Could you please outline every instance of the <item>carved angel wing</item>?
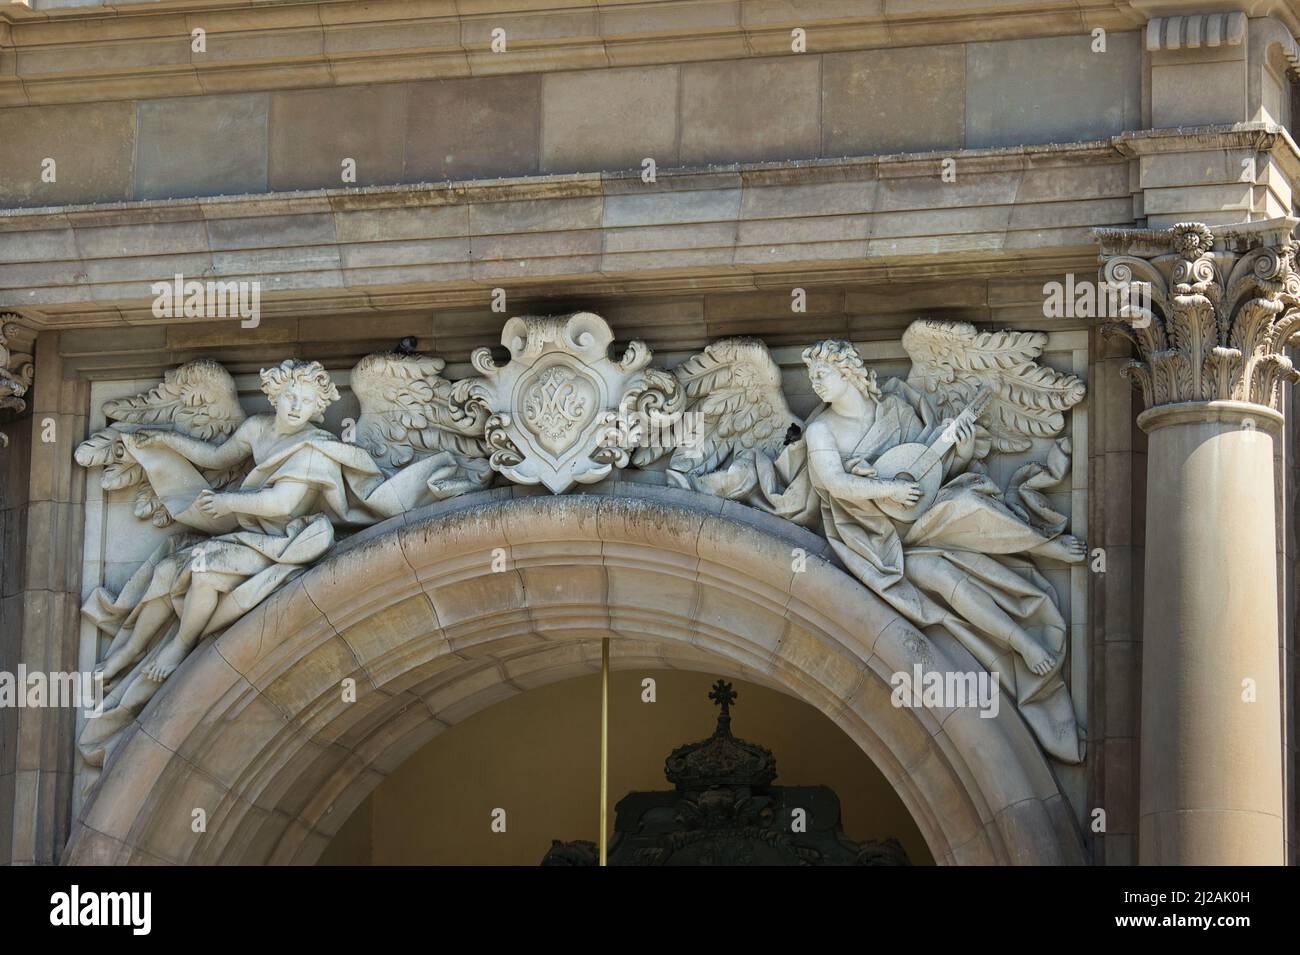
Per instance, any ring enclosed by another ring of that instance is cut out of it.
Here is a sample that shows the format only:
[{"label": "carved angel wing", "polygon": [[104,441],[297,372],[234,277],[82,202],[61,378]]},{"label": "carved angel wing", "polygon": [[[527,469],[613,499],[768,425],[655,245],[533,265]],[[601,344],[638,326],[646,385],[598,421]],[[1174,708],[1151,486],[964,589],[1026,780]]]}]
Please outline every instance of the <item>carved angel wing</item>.
[{"label": "carved angel wing", "polygon": [[394,471],[416,458],[446,450],[468,457],[486,457],[486,446],[483,438],[486,414],[476,406],[464,407],[452,403],[451,396],[454,384],[439,374],[446,365],[442,359],[430,356],[383,353],[365,356],[351,372],[351,386],[360,403],[360,414],[356,425],[355,442],[368,451],[384,470]]},{"label": "carved angel wing", "polygon": [[994,451],[1017,452],[1030,449],[1032,437],[1055,438],[1064,429],[1064,413],[1082,400],[1087,389],[1077,377],[1037,364],[1048,336],[1043,332],[1006,331],[979,332],[970,323],[915,320],[902,335],[902,343],[913,363],[906,382],[933,398],[944,415],[955,417],[985,385],[993,396],[977,420],[988,432]]},{"label": "carved angel wing", "polygon": [[790,426],[803,424],[791,411],[782,392],[780,370],[761,340],[750,338],[729,338],[712,343],[701,352],[676,367],[674,373],[684,388],[688,402],[688,412],[703,414],[702,436],[697,446],[676,449],[671,459],[671,468],[697,476],[711,472],[727,465],[735,454],[743,450],[760,449],[775,457],[780,453]]},{"label": "carved angel wing", "polygon": [[[102,408],[112,424],[81,443],[75,451],[75,460],[84,467],[103,467],[101,486],[107,491],[139,486],[134,514],[161,527],[171,523],[171,519],[147,482],[143,470],[130,455],[121,439],[123,434],[141,426],[173,430],[200,440],[216,442],[229,437],[247,417],[240,406],[235,381],[222,366],[211,360],[196,360],[166,372],[162,383],[145,393],[132,397],[107,401]],[[204,471],[211,486],[220,488],[241,477],[248,465],[242,464],[226,471]]]}]

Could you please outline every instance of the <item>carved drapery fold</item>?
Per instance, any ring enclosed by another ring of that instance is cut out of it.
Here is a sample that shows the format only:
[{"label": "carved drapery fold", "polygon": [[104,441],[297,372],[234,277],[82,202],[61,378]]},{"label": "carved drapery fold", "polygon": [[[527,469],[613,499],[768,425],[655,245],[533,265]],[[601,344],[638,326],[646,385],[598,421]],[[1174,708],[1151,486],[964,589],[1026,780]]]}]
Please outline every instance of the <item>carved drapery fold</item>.
[{"label": "carved drapery fold", "polygon": [[1300,278],[1296,271],[1295,218],[1218,229],[1217,235],[1203,223],[1180,223],[1166,230],[1098,230],[1094,234],[1101,244],[1102,283],[1135,291],[1120,320],[1103,326],[1103,333],[1129,339],[1139,355],[1124,370],[1140,387],[1148,408],[1178,402],[1236,399],[1278,409],[1281,382],[1300,379],[1284,351],[1300,330]]},{"label": "carved drapery fold", "polygon": [[[820,530],[850,572],[918,626],[947,628],[985,666],[1002,670],[1003,683],[1050,754],[1069,763],[1083,759],[1082,743],[1063,676],[1068,631],[1056,594],[1034,561],[1080,562],[1087,551],[1046,496],[1070,471],[1064,415],[1084,398],[1083,382],[1039,364],[1045,333],[979,330],[965,323],[916,320],[901,339],[913,365],[906,379],[880,380],[848,341],[819,341],[802,354],[811,382],[827,405],[805,423],[790,412],[780,369],[761,340],[736,338],[717,341],[673,369],[651,367],[652,351],[638,340],[612,358],[613,332],[600,315],[512,317],[501,333],[511,361],[499,366],[485,347],[471,355],[478,376],[450,382],[438,357],[403,353],[367,355],[350,374],[360,413],[352,431],[339,437],[318,425],[338,392],[321,364],[291,358],[261,375],[273,413],[245,415],[232,377],[217,363],[200,359],[173,370],[153,390],[104,405],[109,424],[78,446],[76,461],[100,471],[105,491],[135,491],[135,516],[160,528],[181,524],[116,594],[97,589],[82,613],[112,640],[102,668],[109,693],[105,714],[87,726],[79,743],[89,765],[101,765],[125,728],[200,639],[228,625],[329,552],[336,535],[507,479],[561,493],[635,467],[639,481],[679,486],[732,499]],[[1038,450],[1044,460],[1024,462],[1000,482],[996,457]]]}]

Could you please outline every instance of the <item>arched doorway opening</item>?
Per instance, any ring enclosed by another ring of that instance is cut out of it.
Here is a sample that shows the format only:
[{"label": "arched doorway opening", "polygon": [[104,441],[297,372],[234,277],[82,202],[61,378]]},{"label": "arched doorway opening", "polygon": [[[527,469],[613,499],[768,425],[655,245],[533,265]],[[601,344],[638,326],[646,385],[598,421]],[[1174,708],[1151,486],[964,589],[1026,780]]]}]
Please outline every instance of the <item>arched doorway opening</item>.
[{"label": "arched doorway opening", "polygon": [[[538,865],[556,841],[596,840],[599,826],[600,675],[592,673],[524,690],[439,733],[379,785],[343,825],[318,862],[327,865]],[[897,839],[912,864],[934,863],[920,831],[888,781],[848,736],[816,709],[776,689],[735,680],[730,729],[739,737],[774,754],[779,787],[828,787],[837,798],[844,836],[857,844]],[[712,735],[718,713],[710,695],[716,674],[702,670],[637,668],[613,671],[609,689],[610,762],[608,787],[611,831],[619,801],[630,794],[672,791],[665,774],[665,758],[676,748]],[[820,794],[803,808],[830,819],[833,802]],[[640,820],[637,795],[621,808],[625,829]],[[599,668],[600,646],[588,643],[581,650],[594,669]],[[788,830],[792,822],[783,816],[772,821]]]},{"label": "arched doorway opening", "polygon": [[[583,646],[609,636],[614,666],[695,668],[774,686],[814,706],[848,735],[890,781],[939,863],[1080,863],[1082,842],[1055,777],[1026,726],[1010,706],[988,719],[970,709],[894,707],[889,676],[913,667],[974,669],[977,665],[955,641],[921,633],[832,563],[820,537],[746,507],[687,491],[615,483],[600,494],[542,496],[509,487],[457,499],[369,528],[194,654],[148,707],[109,760],[98,787],[81,812],[65,857],[69,862],[313,863],[366,795],[441,730],[531,685],[539,686],[591,671]],[[192,826],[196,808],[204,811],[203,832]]]}]

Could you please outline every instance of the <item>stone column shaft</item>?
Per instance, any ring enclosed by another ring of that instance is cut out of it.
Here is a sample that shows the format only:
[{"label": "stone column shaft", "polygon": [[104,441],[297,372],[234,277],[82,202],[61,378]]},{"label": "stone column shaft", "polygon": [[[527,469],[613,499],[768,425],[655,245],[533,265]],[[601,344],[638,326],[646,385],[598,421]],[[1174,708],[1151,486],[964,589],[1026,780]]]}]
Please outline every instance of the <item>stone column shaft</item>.
[{"label": "stone column shaft", "polygon": [[1273,452],[1283,416],[1267,408],[1242,401],[1172,403],[1145,411],[1137,420],[1149,436],[1142,684],[1139,861],[1151,864],[1283,864],[1283,795],[1282,779]]},{"label": "stone column shaft", "polygon": [[1300,328],[1300,278],[1296,272],[1295,218],[1225,227],[1215,235],[1202,223],[1180,223],[1167,230],[1102,230],[1103,280],[1125,290],[1122,320],[1106,328],[1131,340],[1140,358],[1127,366],[1149,406],[1137,422],[1148,435],[1139,799],[1139,863],[1205,865],[1285,863],[1282,721],[1277,564],[1277,520],[1274,453],[1284,419],[1277,409],[1282,383],[1300,378],[1284,352]]}]

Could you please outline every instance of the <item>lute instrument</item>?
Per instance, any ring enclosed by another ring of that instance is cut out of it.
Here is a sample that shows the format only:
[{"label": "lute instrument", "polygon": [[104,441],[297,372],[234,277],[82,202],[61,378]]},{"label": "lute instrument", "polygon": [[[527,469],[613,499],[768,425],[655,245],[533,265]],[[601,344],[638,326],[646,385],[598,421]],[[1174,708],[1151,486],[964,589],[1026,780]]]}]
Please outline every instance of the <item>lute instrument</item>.
[{"label": "lute instrument", "polygon": [[973,424],[992,396],[992,389],[983,386],[954,420],[929,444],[915,442],[902,444],[888,450],[872,464],[878,479],[912,481],[921,487],[921,495],[915,504],[907,506],[888,498],[878,498],[875,502],[884,513],[899,522],[913,522],[933,503],[943,482],[943,458],[956,442],[956,434],[963,424]]}]

